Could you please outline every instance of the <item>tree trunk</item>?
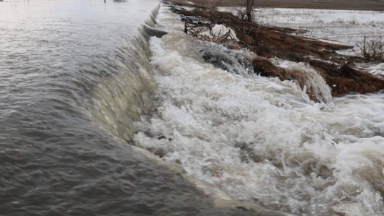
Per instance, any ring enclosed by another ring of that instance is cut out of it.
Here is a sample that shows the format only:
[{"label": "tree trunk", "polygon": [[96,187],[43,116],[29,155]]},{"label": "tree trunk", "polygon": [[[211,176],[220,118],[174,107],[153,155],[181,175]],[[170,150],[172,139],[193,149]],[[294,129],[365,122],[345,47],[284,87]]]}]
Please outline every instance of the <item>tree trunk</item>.
[{"label": "tree trunk", "polygon": [[248,22],[252,22],[252,10],[254,2],[254,0],[247,0],[246,9],[246,13],[248,20]]}]

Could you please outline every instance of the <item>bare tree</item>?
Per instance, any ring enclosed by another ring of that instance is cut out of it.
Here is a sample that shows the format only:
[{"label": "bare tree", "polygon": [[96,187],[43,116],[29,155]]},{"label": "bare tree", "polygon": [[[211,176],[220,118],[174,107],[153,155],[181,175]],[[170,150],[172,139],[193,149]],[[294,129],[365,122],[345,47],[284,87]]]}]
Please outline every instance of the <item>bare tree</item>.
[{"label": "bare tree", "polygon": [[215,1],[211,1],[213,2],[208,1],[207,6],[207,8],[213,9],[217,9],[215,8],[220,4],[222,0],[217,0]]},{"label": "bare tree", "polygon": [[247,0],[246,7],[246,13],[248,21],[248,22],[252,22],[252,10],[254,2],[254,0]]}]

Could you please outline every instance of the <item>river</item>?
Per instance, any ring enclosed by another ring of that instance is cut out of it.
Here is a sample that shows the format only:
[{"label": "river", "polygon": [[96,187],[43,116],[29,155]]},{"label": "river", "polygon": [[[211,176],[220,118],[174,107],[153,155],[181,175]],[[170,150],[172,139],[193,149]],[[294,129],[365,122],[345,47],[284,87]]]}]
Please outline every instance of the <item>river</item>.
[{"label": "river", "polygon": [[[140,120],[140,116],[150,109],[153,104],[149,97],[155,90],[155,83],[150,75],[148,37],[141,29],[142,24],[154,25],[153,20],[159,5],[158,0],[133,0],[122,3],[109,1],[105,4],[101,1],[62,1],[12,1],[0,2],[0,188],[0,215],[178,215],[213,215],[212,202],[204,194],[181,176],[180,172],[170,168],[132,146],[131,137],[133,133],[132,122]],[[232,213],[217,210],[217,215]]]},{"label": "river", "polygon": [[[0,1],[0,215],[239,215],[254,214],[242,209],[218,208],[213,199],[232,199],[258,203],[267,207],[299,214],[324,215],[330,212],[351,215],[380,215],[383,204],[384,156],[382,152],[384,141],[384,107],[382,94],[360,95],[349,95],[324,103],[314,103],[293,83],[264,78],[251,74],[238,62],[237,55],[218,46],[200,42],[182,33],[182,22],[157,0],[130,0],[122,2],[82,0],[57,1]],[[208,52],[224,53],[234,62],[228,71],[221,70],[202,60],[202,55]],[[156,27],[171,33],[161,38],[149,37],[142,25]],[[306,65],[293,65],[305,69]],[[277,62],[283,66],[291,63]]]}]

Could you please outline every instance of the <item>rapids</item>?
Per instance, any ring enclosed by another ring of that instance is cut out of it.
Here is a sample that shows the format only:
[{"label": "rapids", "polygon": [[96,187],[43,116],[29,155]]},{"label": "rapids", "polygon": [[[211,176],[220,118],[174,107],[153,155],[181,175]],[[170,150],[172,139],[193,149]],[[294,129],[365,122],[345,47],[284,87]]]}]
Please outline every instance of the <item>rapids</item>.
[{"label": "rapids", "polygon": [[140,120],[142,115],[151,111],[154,104],[151,95],[157,91],[149,61],[150,53],[148,41],[149,37],[143,25],[153,26],[159,4],[157,0],[106,1],[80,0],[70,1],[58,0],[54,1],[10,1],[0,2],[0,215],[106,215],[236,215],[240,212],[250,215],[242,210],[214,208],[214,200],[197,188],[195,183],[184,177],[183,171],[175,166],[168,165],[151,155],[147,151],[133,146],[132,138],[134,133],[133,122]]},{"label": "rapids", "polygon": [[[152,52],[151,63],[154,68],[154,78],[160,90],[155,99],[156,111],[137,124],[138,132],[134,135],[135,144],[160,156],[165,161],[171,164],[180,164],[186,171],[188,175],[215,185],[233,199],[239,199],[257,203],[263,206],[302,215],[383,215],[384,175],[384,95],[380,93],[366,95],[352,94],[337,98],[331,98],[329,88],[317,73],[307,65],[273,60],[282,67],[299,69],[307,72],[312,79],[308,84],[315,88],[323,103],[314,103],[294,82],[262,77],[250,72],[246,67],[240,67],[235,53],[227,55],[230,51],[218,45],[199,41],[183,33],[184,26],[179,17],[163,5],[159,12],[157,27],[170,33],[160,38],[150,38],[150,47]],[[206,56],[207,52],[213,54],[219,52],[221,56],[226,56],[222,61]]]},{"label": "rapids", "polygon": [[299,69],[308,72],[308,87],[315,89],[321,103],[315,103],[294,83],[261,77],[253,73],[249,64],[240,56],[253,54],[244,50],[237,53],[215,44],[201,42],[183,33],[183,24],[176,15],[169,11],[167,5],[154,0],[102,1],[97,0],[45,1],[0,1],[0,215],[223,215],[283,215],[276,212],[268,212],[253,204],[302,215],[382,215],[384,187],[384,152],[384,109],[382,93],[367,95],[350,94],[340,98],[330,98],[329,88],[313,69],[306,65],[273,60],[282,67]]}]

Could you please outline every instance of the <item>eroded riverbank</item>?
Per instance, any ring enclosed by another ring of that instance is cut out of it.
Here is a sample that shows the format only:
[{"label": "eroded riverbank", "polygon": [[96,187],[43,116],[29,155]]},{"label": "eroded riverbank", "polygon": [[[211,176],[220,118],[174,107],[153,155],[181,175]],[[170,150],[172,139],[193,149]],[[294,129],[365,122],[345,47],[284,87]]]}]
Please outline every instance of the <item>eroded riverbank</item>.
[{"label": "eroded riverbank", "polygon": [[[366,1],[362,0],[357,0],[353,1],[349,0],[332,0],[322,1],[310,0],[306,1],[300,0],[271,0],[269,1],[255,0],[255,7],[264,8],[297,8],[320,9],[326,9],[349,10],[365,10],[380,11],[384,11],[384,2],[381,1],[371,0]],[[177,4],[204,7],[208,8],[217,7],[244,7],[247,1],[243,0],[207,0],[209,1],[201,0],[170,0]]]}]

